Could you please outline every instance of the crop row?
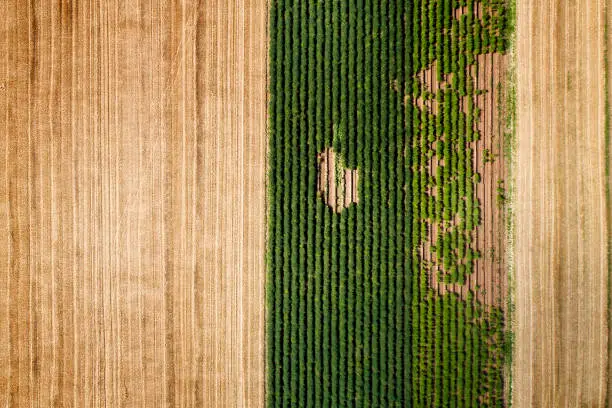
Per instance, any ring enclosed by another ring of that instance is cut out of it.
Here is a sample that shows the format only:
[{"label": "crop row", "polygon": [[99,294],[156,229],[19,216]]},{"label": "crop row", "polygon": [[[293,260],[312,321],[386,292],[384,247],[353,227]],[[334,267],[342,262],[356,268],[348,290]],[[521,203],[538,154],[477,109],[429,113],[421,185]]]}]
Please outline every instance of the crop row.
[{"label": "crop row", "polygon": [[[435,222],[441,232],[433,246],[446,280],[463,283],[480,255],[473,245],[474,232],[481,223],[475,189],[480,176],[474,172],[473,149],[480,115],[474,103],[476,94],[470,72],[478,53],[506,49],[501,5],[493,2],[418,0],[413,2],[372,0],[330,1],[273,0],[270,9],[270,83],[269,214],[267,296],[267,403],[268,407],[371,406],[501,406],[503,399],[503,312],[480,304],[475,299],[436,294],[428,285],[430,271],[421,249]],[[359,202],[337,214],[317,197],[317,154],[332,145],[348,166],[359,171]],[[417,72],[440,60],[440,76],[465,79],[452,81],[446,89],[429,91],[440,109],[435,114],[411,102],[424,93]],[[434,157],[439,164],[434,175],[430,170]],[[457,9],[463,5],[467,11],[456,19]],[[484,17],[475,15],[476,10],[488,10]]]}]

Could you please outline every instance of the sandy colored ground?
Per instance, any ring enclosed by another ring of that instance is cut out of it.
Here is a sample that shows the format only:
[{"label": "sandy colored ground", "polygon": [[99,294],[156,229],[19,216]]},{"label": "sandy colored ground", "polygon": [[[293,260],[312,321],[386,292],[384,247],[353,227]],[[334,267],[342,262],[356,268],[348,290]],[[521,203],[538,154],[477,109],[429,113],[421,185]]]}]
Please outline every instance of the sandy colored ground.
[{"label": "sandy colored ground", "polygon": [[517,58],[518,114],[516,172],[516,254],[516,310],[515,317],[516,347],[513,379],[514,407],[603,407],[606,399],[608,352],[608,328],[607,321],[608,281],[605,157],[604,106],[604,0],[520,0],[518,5]]},{"label": "sandy colored ground", "polygon": [[[612,194],[610,182],[610,172],[612,169],[612,153],[610,145],[610,135],[612,135],[612,98],[612,88],[611,84],[612,76],[612,65],[610,61],[610,53],[612,50],[612,35],[609,34],[612,27],[612,0],[606,0],[605,4],[606,32],[606,55],[607,61],[606,65],[607,75],[606,79],[607,101],[607,117],[608,145],[607,152],[608,156],[607,165],[608,165],[607,180],[608,185],[607,197],[608,223],[612,218]],[[608,375],[607,380],[608,384],[607,393],[607,399],[609,407],[612,394],[612,361],[608,360]],[[608,227],[607,231],[609,262],[612,242],[612,228]],[[610,308],[608,308],[608,339],[612,339],[612,316],[610,316]],[[612,290],[609,286],[608,294],[609,306],[612,302]],[[612,341],[608,341],[608,356],[612,355]],[[612,266],[608,262],[609,280],[609,285],[612,281],[612,277],[610,273]]]},{"label": "sandy colored ground", "polygon": [[[352,204],[359,202],[358,193],[358,169],[340,168],[336,168],[337,160],[337,154],[332,148],[328,148],[317,155],[318,164],[317,183],[318,192],[323,198],[326,204],[336,212],[338,213]],[[336,172],[342,172],[337,181]]]},{"label": "sandy colored ground", "polygon": [[267,13],[265,0],[147,0],[33,1],[7,0],[0,3],[0,275],[0,407],[160,407],[256,407],[263,406],[264,380],[264,285]]}]

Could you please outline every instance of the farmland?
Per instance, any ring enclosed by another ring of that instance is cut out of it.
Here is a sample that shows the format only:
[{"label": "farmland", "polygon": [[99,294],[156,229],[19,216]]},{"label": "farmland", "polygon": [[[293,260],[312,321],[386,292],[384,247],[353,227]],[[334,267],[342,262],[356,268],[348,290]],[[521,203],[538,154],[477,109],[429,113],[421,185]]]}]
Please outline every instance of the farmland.
[{"label": "farmland", "polygon": [[[504,233],[505,179],[505,79],[510,13],[504,1],[439,1],[435,0],[376,2],[369,0],[310,2],[276,0],[271,3],[270,20],[269,137],[267,291],[267,406],[296,406],[474,406],[504,406],[507,394],[504,376],[506,370]],[[345,167],[359,172],[358,199],[339,211],[319,192],[318,157],[331,148]]]},{"label": "farmland", "polygon": [[606,0],[92,0],[6,0],[0,3],[0,360],[0,407],[387,407],[432,408],[487,407],[609,407],[612,391],[611,263],[612,69],[612,5]]},{"label": "farmland", "polygon": [[164,1],[31,1],[9,0],[0,2],[0,268],[0,407],[53,407],[262,407],[264,398],[264,296],[267,25],[267,2],[258,0]]},{"label": "farmland", "polygon": [[610,147],[609,143],[610,99],[606,103],[606,88],[610,73],[605,43],[610,41],[610,3],[605,1],[560,1],[547,2],[531,0],[517,4],[517,106],[516,201],[516,302],[515,323],[516,343],[513,371],[514,407],[610,407],[609,315],[610,251]]}]

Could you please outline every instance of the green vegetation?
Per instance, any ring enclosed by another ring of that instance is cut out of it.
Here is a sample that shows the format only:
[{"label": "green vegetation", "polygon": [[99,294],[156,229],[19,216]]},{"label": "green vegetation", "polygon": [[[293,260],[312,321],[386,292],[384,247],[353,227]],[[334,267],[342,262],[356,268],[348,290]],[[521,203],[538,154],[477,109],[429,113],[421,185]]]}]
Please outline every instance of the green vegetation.
[{"label": "green vegetation", "polygon": [[[412,1],[346,0],[317,1],[272,0],[270,18],[270,99],[269,210],[267,305],[267,406],[272,407],[372,406],[391,407],[504,407],[505,316],[500,308],[483,305],[471,293],[464,299],[454,293],[440,295],[428,285],[432,267],[440,272],[439,281],[464,285],[481,253],[475,248],[474,233],[481,223],[481,211],[475,188],[482,178],[474,169],[475,142],[482,137],[478,129],[480,110],[474,101],[483,90],[476,89],[474,74],[478,53],[503,52],[508,48],[507,12],[503,0],[416,0]],[[332,145],[342,165],[359,170],[359,202],[337,214],[317,197],[317,154]],[[432,245],[433,261],[422,259],[422,247],[434,225],[438,233]],[[419,72],[431,68],[443,87],[431,90],[420,78]],[[436,104],[436,111],[412,102],[419,98]],[[430,172],[434,159],[438,168]]]}]

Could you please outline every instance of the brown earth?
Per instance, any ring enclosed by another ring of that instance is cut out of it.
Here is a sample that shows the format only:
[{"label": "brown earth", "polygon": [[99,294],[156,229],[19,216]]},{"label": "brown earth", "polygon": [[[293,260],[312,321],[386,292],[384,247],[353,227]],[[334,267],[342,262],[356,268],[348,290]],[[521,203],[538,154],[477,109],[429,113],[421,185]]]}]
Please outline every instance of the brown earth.
[{"label": "brown earth", "polygon": [[607,243],[609,228],[606,216],[605,107],[604,68],[604,0],[527,0],[518,2],[517,61],[517,134],[515,218],[515,262],[516,308],[514,329],[516,333],[513,380],[513,407],[604,407],[606,402],[608,351],[608,270]]},{"label": "brown earth", "polygon": [[[505,205],[498,201],[498,182],[504,185],[507,175],[504,156],[505,106],[507,88],[503,84],[506,78],[508,56],[496,54],[478,55],[472,74],[475,79],[475,89],[486,91],[475,98],[476,106],[481,112],[478,128],[482,138],[472,144],[473,152],[474,170],[481,175],[481,182],[477,184],[476,193],[480,203],[482,220],[474,235],[475,248],[482,254],[482,258],[475,261],[474,273],[468,276],[465,285],[444,283],[438,280],[438,268],[433,261],[434,256],[430,251],[431,243],[436,242],[438,231],[437,225],[430,225],[429,238],[423,245],[423,256],[430,266],[429,284],[440,293],[454,292],[465,298],[471,290],[478,300],[489,305],[504,306],[507,289],[506,283],[505,240]],[[416,75],[431,93],[446,86],[452,79],[450,75],[444,78],[444,82],[438,82],[436,76],[436,62]],[[420,107],[426,106],[432,113],[437,114],[436,101],[424,101],[420,99],[415,102]],[[429,174],[434,175],[439,161],[434,155],[429,164]],[[491,160],[485,160],[484,150],[490,152]],[[467,103],[464,97],[461,103],[464,107]]]},{"label": "brown earth", "polygon": [[[351,204],[359,202],[358,189],[358,170],[345,168],[341,166],[337,169],[338,161],[338,157],[333,148],[328,148],[317,155],[318,175],[317,182],[318,192],[328,206],[339,214],[344,208],[348,208]],[[342,173],[337,180],[336,172]]]},{"label": "brown earth", "polygon": [[7,0],[0,4],[0,255],[0,405],[4,407],[100,407],[263,407],[264,383],[264,280],[267,29],[267,2],[260,0],[119,1],[113,0],[31,2]]},{"label": "brown earth", "polygon": [[[608,31],[605,39],[606,43],[606,49],[605,56],[607,61],[606,66],[606,83],[607,111],[605,112],[608,122],[607,133],[607,153],[608,157],[607,164],[607,177],[606,181],[608,189],[607,192],[607,218],[608,226],[612,218],[612,202],[610,179],[610,171],[612,168],[612,152],[609,144],[612,133],[612,102],[612,87],[610,82],[612,79],[612,64],[610,60],[610,53],[612,50],[612,37],[609,30],[612,29],[612,0],[606,0],[604,5],[605,9],[606,26]],[[607,229],[608,253],[608,304],[612,304],[612,288],[609,286],[612,281],[610,259],[610,255],[612,248],[612,229],[609,225]],[[608,382],[606,399],[610,407],[610,399],[612,396],[612,363],[608,357],[607,384]],[[607,318],[608,328],[608,339],[612,338],[612,326],[610,323],[612,319],[610,315],[610,309],[608,306],[608,314]],[[608,341],[608,356],[612,355],[612,341]]]}]

